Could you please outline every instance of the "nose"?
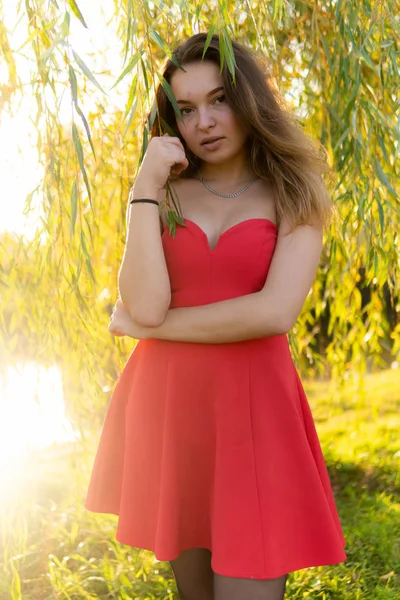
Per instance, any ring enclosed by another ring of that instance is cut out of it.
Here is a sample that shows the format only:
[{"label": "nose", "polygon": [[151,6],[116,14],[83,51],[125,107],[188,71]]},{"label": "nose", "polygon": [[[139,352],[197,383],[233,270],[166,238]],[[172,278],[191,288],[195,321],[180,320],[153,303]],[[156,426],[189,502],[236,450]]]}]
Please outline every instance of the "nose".
[{"label": "nose", "polygon": [[199,108],[197,113],[198,117],[198,121],[197,125],[200,130],[203,131],[207,131],[211,126],[212,128],[215,124],[215,118],[212,116],[211,111],[207,108]]}]

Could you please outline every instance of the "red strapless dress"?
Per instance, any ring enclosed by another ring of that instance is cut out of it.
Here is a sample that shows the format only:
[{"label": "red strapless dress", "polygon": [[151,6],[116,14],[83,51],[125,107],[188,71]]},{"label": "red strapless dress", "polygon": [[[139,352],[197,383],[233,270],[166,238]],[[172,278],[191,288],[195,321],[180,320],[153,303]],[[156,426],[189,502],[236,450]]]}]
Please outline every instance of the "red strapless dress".
[{"label": "red strapless dress", "polygon": [[[151,339],[138,341],[119,378],[107,410],[84,506],[91,511],[119,515],[116,540],[124,544],[153,551],[158,560],[167,561],[177,558],[183,549],[202,547],[212,551],[212,569],[218,574],[232,577],[268,579],[311,566],[336,564],[345,560],[345,543],[326,467],[307,399],[291,356],[286,334],[226,344],[202,344]],[[253,218],[235,225],[221,235],[215,248],[211,249],[206,235],[194,221],[185,218],[186,227],[177,226],[175,239],[164,226],[162,240],[171,284],[172,298],[170,308],[196,306],[256,292],[264,286],[276,243],[277,227],[265,218]]]}]

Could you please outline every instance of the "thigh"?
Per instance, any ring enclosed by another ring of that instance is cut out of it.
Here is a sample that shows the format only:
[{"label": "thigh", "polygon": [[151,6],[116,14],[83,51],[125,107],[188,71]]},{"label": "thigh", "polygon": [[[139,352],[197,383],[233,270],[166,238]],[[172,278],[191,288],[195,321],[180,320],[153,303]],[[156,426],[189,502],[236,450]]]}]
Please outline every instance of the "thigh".
[{"label": "thigh", "polygon": [[182,551],[178,557],[170,562],[179,594],[180,600],[213,600],[213,572],[211,568],[211,554],[210,550],[203,548],[193,548]]},{"label": "thigh", "polygon": [[264,580],[226,577],[214,573],[214,600],[283,600],[285,593],[287,575],[277,578]]}]

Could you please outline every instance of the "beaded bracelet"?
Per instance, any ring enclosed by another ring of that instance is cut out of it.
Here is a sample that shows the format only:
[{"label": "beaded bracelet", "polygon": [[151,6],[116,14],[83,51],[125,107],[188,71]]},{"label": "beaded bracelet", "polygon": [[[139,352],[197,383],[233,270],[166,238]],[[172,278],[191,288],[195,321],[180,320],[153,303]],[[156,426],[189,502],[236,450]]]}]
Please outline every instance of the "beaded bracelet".
[{"label": "beaded bracelet", "polygon": [[158,205],[159,203],[157,201],[150,199],[134,199],[130,201],[130,204],[136,203],[140,202],[151,203]]}]

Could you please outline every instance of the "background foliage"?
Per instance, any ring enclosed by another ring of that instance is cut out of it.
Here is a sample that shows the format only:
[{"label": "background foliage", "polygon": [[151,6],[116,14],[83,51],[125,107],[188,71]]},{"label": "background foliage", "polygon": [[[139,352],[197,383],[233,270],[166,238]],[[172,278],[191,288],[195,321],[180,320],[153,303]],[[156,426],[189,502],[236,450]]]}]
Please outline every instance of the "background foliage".
[{"label": "background foliage", "polygon": [[[30,350],[36,356],[77,361],[70,368],[87,369],[86,390],[99,384],[91,375],[95,365],[110,365],[113,341],[104,333],[109,311],[117,296],[116,281],[124,242],[126,198],[147,143],[145,122],[164,61],[174,44],[197,31],[218,32],[228,65],[232,68],[229,35],[255,49],[307,133],[324,143],[337,176],[332,192],[339,215],[326,238],[318,276],[289,340],[299,368],[308,374],[329,374],[336,377],[350,368],[361,376],[367,368],[380,367],[395,359],[400,350],[399,261],[399,205],[396,192],[399,176],[399,124],[396,120],[399,78],[399,22],[396,2],[280,2],[262,3],[221,1],[195,3],[137,1],[115,2],[112,18],[118,20],[118,32],[124,43],[121,73],[115,73],[114,89],[124,81],[130,83],[124,114],[115,113],[105,121],[108,90],[101,94],[95,110],[85,115],[81,107],[89,94],[102,89],[99,74],[94,74],[68,41],[72,18],[81,27],[91,27],[76,2],[27,0],[23,8],[29,17],[26,46],[33,48],[37,69],[29,85],[35,102],[38,152],[46,170],[42,185],[27,198],[27,212],[34,197],[40,200],[43,212],[42,229],[30,245],[4,238],[1,245],[2,283],[6,309],[0,323],[7,342],[6,359],[28,351],[21,326],[23,322],[39,334],[28,341]],[[1,52],[8,66],[8,81],[2,85],[3,111],[26,85],[17,72],[4,24],[1,28]],[[56,105],[64,93],[70,96],[72,126],[60,124]],[[19,288],[17,315],[9,300]],[[124,357],[127,349],[125,339],[117,342]],[[50,302],[63,310],[50,311]]]}]

